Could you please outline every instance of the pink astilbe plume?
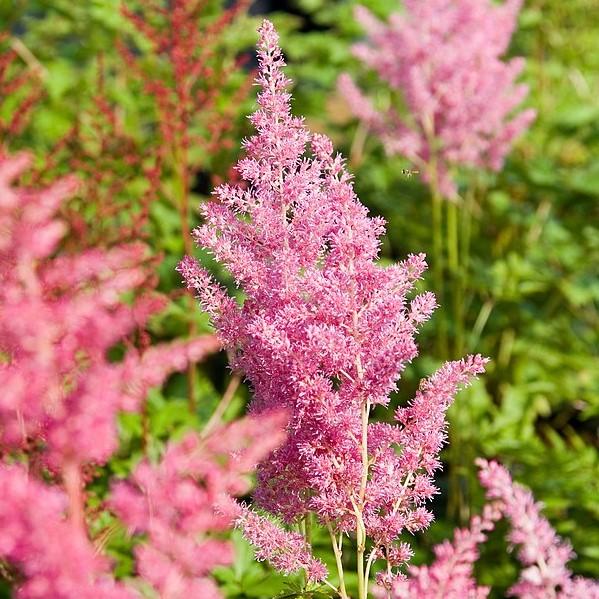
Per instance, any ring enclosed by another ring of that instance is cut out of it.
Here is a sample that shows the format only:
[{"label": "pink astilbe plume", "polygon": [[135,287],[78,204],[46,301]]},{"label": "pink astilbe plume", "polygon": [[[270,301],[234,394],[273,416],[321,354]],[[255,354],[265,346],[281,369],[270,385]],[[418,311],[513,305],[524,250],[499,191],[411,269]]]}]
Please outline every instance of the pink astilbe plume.
[{"label": "pink astilbe plume", "polygon": [[552,597],[559,599],[599,599],[599,582],[573,576],[566,564],[575,556],[569,543],[561,539],[556,533],[547,519],[540,514],[541,507],[528,489],[514,482],[506,468],[495,462],[488,462],[482,459],[477,462],[480,468],[479,478],[486,491],[487,500],[495,503],[509,521],[510,525],[509,542],[517,548],[517,555],[524,568],[517,583],[509,591],[510,595],[524,599],[546,599]]},{"label": "pink astilbe plume", "polygon": [[[501,518],[501,512],[495,505],[485,505],[482,516],[473,516],[469,528],[456,530],[452,541],[445,541],[434,548],[435,560],[430,566],[409,567],[409,577],[394,580],[390,586],[393,599],[484,599],[488,596],[490,588],[478,585],[474,576],[474,567],[479,557],[478,546],[486,540],[487,533],[494,529],[496,521]],[[377,596],[384,597],[384,593],[379,592]]]},{"label": "pink astilbe plume", "polygon": [[423,384],[412,404],[398,412],[395,424],[367,423],[374,405],[386,405],[404,367],[418,354],[414,336],[435,308],[435,297],[428,292],[409,301],[407,295],[427,267],[423,255],[412,255],[400,264],[384,268],[376,263],[384,221],[370,216],[356,196],[342,158],[334,153],[330,139],[307,131],[301,118],[291,116],[289,81],[282,72],[284,62],[273,25],[265,20],[260,29],[258,110],[250,117],[257,132],[243,143],[247,154],[236,166],[248,186],[221,185],[215,192],[218,200],[201,206],[205,224],[194,231],[195,239],[227,267],[246,297],[240,306],[190,257],[178,266],[189,287],[197,292],[201,304],[211,315],[220,338],[234,356],[234,367],[244,372],[254,391],[252,410],[256,413],[283,408],[290,414],[287,442],[259,467],[258,504],[290,524],[315,511],[320,523],[342,533],[354,531],[373,538],[373,558],[383,556],[395,566],[406,560],[406,551],[391,547],[403,530],[414,532],[425,528],[433,517],[423,504],[437,492],[431,476],[439,466],[437,455],[445,438],[445,414],[457,389],[483,370],[485,361],[480,355],[447,364]]},{"label": "pink astilbe plume", "polygon": [[79,528],[73,526],[65,518],[68,502],[67,497],[59,490],[32,479],[23,467],[0,465],[0,558],[17,568],[14,598],[19,599],[134,599],[138,596],[112,580],[107,560],[100,556]]},{"label": "pink astilbe plume", "polygon": [[[408,576],[393,581],[387,587],[393,599],[483,599],[488,596],[490,589],[477,584],[474,574],[474,567],[479,557],[479,545],[483,544],[499,519],[506,518],[511,526],[508,539],[513,546],[518,547],[518,557],[524,568],[517,583],[509,589],[508,595],[522,599],[599,599],[599,582],[579,577],[574,577],[567,567],[567,562],[575,556],[569,544],[558,537],[547,520],[540,513],[541,506],[535,502],[531,492],[523,486],[513,482],[507,470],[496,462],[490,462],[481,459],[477,461],[480,468],[480,480],[486,490],[487,503],[483,508],[482,516],[473,516],[469,529],[457,529],[452,542],[446,541],[434,547],[435,561],[429,566],[409,567]],[[375,591],[376,596],[382,598],[390,595],[380,590]]]},{"label": "pink astilbe plume", "polygon": [[248,493],[250,486],[246,474],[283,440],[283,417],[275,414],[268,417],[249,417],[219,430],[205,440],[192,433],[179,442],[170,444],[159,464],[155,465],[145,461],[138,465],[130,479],[114,486],[110,503],[112,508],[131,530],[146,535],[146,540],[137,546],[135,553],[138,574],[155,588],[162,599],[216,599],[222,597],[209,575],[216,566],[229,565],[233,560],[233,549],[231,543],[214,535],[229,528],[243,509],[230,498]]},{"label": "pink astilbe plume", "polygon": [[318,581],[327,578],[327,569],[321,561],[313,557],[303,535],[296,532],[290,532],[265,517],[258,514],[247,508],[243,508],[237,519],[237,526],[242,529],[246,539],[257,548],[256,557],[258,561],[267,561],[277,570],[287,575],[302,570],[307,573],[309,580]]},{"label": "pink astilbe plume", "polygon": [[405,14],[391,14],[387,23],[380,22],[365,7],[358,7],[355,15],[368,34],[367,42],[358,44],[354,48],[355,55],[393,89],[401,92],[407,111],[400,113],[394,106],[380,112],[346,74],[340,78],[340,89],[355,114],[380,137],[389,153],[403,155],[423,170],[423,176],[432,184],[437,185],[444,196],[451,197],[457,192],[450,171],[456,166],[489,168],[499,170],[515,138],[529,126],[536,113],[532,110],[516,111],[527,95],[527,86],[514,83],[524,66],[523,59],[500,60],[507,50],[523,0],[506,0],[501,5],[489,0],[405,0]]},{"label": "pink astilbe plume", "polygon": [[73,190],[76,183],[73,179],[62,179],[47,189],[37,190],[16,187],[11,183],[27,167],[28,156],[0,159],[0,350],[0,386],[3,390],[0,400],[0,445],[6,449],[21,449],[33,440],[42,448],[46,464],[60,471],[67,463],[74,468],[89,462],[104,463],[117,447],[116,415],[119,410],[136,410],[150,386],[161,384],[169,374],[219,348],[213,336],[153,347],[144,355],[131,348],[120,362],[110,362],[106,352],[146,323],[147,319],[164,305],[160,298],[146,295],[131,303],[122,302],[123,292],[135,292],[149,275],[145,267],[146,249],[141,245],[120,245],[108,250],[92,249],[76,254],[56,254],[66,226],[55,217],[59,208]]}]

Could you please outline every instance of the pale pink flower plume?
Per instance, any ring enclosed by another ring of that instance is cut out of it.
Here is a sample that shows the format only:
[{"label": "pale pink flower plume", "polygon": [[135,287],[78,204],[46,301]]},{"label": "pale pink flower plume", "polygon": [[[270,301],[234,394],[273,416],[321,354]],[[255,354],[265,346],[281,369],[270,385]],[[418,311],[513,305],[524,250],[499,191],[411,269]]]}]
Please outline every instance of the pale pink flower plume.
[{"label": "pale pink flower plume", "polygon": [[517,583],[509,591],[510,595],[522,599],[546,599],[551,596],[560,599],[599,599],[599,582],[573,576],[566,564],[575,556],[570,545],[558,536],[547,519],[541,515],[541,505],[535,501],[531,491],[514,482],[506,468],[495,462],[488,462],[482,459],[477,462],[480,468],[479,476],[488,500],[495,503],[509,521],[511,527],[508,540],[517,550],[517,555],[524,568]]},{"label": "pale pink flower plume", "polygon": [[[435,560],[431,565],[411,566],[406,577],[393,580],[387,588],[392,591],[392,599],[484,599],[488,596],[490,589],[477,583],[474,574],[474,567],[479,557],[478,546],[486,540],[488,534],[502,515],[495,505],[485,505],[482,516],[473,516],[469,528],[456,530],[452,541],[445,541],[434,548]],[[375,590],[377,597],[383,598],[387,595],[380,590]]]},{"label": "pale pink flower plume", "polygon": [[525,85],[514,83],[525,65],[521,58],[502,60],[516,25],[522,0],[506,0],[501,4],[488,0],[404,0],[405,13],[391,15],[387,23],[379,21],[364,7],[356,8],[356,17],[367,33],[367,41],[354,46],[354,54],[391,88],[401,93],[407,111],[400,113],[395,106],[379,111],[346,74],[340,78],[339,87],[354,113],[382,140],[388,153],[403,155],[423,170],[423,177],[430,183],[436,183],[446,197],[452,197],[457,190],[450,171],[459,166],[499,170],[514,141],[534,120],[535,110],[517,111],[529,91]]},{"label": "pale pink flower plume", "polygon": [[219,430],[206,439],[191,433],[181,441],[169,444],[159,464],[152,464],[146,460],[139,464],[129,480],[115,484],[109,504],[113,510],[133,532],[145,534],[145,540],[137,545],[135,552],[138,575],[152,585],[163,599],[216,599],[222,597],[209,573],[216,567],[233,563],[233,548],[230,542],[217,534],[230,528],[242,509],[231,497],[247,494],[250,488],[250,481],[246,474],[255,468],[256,464],[283,441],[283,415],[274,414],[267,417],[248,417]]},{"label": "pale pink flower plume", "polygon": [[68,503],[67,498],[60,490],[32,479],[23,467],[2,465],[0,472],[0,559],[5,560],[18,568],[18,581],[14,587],[15,599],[135,599],[139,596],[113,580],[107,560],[99,555],[80,529],[65,518]]},{"label": "pale pink flower plume", "polygon": [[[541,506],[535,502],[531,492],[523,486],[513,482],[507,470],[496,462],[490,462],[481,459],[477,461],[480,468],[480,480],[486,489],[487,503],[483,509],[482,516],[474,516],[468,529],[456,529],[452,542],[446,541],[434,547],[435,561],[429,566],[425,565],[409,568],[407,577],[394,578],[387,586],[393,599],[463,599],[485,599],[491,590],[487,587],[479,586],[474,575],[474,567],[479,557],[479,546],[486,541],[488,535],[500,518],[507,518],[511,527],[508,538],[512,546],[518,548],[518,557],[524,568],[517,583],[509,590],[508,595],[522,599],[599,599],[599,585],[596,581],[574,576],[567,567],[567,562],[574,557],[570,545],[559,538],[549,523],[540,513]],[[375,596],[381,599],[389,597],[384,589],[374,589]]]},{"label": "pale pink flower plume", "polygon": [[[435,308],[435,297],[428,292],[409,300],[408,295],[426,268],[424,255],[412,255],[400,264],[384,268],[377,263],[380,236],[385,232],[383,219],[371,216],[356,196],[344,163],[326,136],[308,133],[302,119],[291,116],[289,81],[282,72],[284,62],[273,25],[265,20],[259,31],[258,110],[250,117],[257,133],[244,142],[247,155],[236,165],[247,186],[224,185],[216,189],[216,200],[201,207],[206,223],[194,231],[195,239],[226,266],[245,295],[241,306],[196,262],[188,256],[178,268],[212,318],[219,336],[234,357],[234,366],[245,373],[254,393],[251,409],[255,414],[283,408],[290,414],[287,442],[258,467],[259,484],[255,497],[261,507],[291,523],[314,511],[321,524],[329,524],[338,532],[356,531],[356,511],[361,510],[366,533],[373,539],[377,551],[399,566],[407,553],[390,547],[403,531],[415,532],[427,527],[433,516],[424,504],[437,492],[432,476],[439,466],[438,453],[445,439],[445,414],[458,388],[483,371],[485,360],[478,355],[447,364],[423,384],[415,400],[398,412],[395,424],[371,424],[363,431],[363,412],[369,413],[374,405],[386,405],[405,366],[418,355],[414,336]],[[366,481],[363,476],[362,434],[366,433],[370,467]],[[269,547],[260,547],[266,557]]]}]

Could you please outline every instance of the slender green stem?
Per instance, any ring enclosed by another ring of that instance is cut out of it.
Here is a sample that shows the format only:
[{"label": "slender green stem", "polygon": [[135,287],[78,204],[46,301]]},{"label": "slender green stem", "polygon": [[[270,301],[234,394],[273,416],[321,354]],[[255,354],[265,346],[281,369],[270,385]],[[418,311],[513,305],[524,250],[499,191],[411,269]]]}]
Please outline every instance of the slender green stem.
[{"label": "slender green stem", "polygon": [[458,232],[458,206],[457,201],[447,201],[447,244],[448,264],[451,272],[456,273],[459,268]]},{"label": "slender green stem", "polygon": [[370,574],[371,567],[374,561],[375,556],[376,554],[374,550],[372,550],[369,556],[366,567],[365,576],[366,584],[368,584],[368,582]]},{"label": "slender green stem", "polygon": [[437,351],[439,358],[446,358],[448,354],[448,343],[447,320],[445,313],[444,274],[443,231],[443,197],[440,189],[437,150],[438,141],[435,135],[434,120],[431,114],[422,118],[422,125],[430,151],[430,157],[425,166],[427,172],[429,185],[431,193],[432,207],[433,262],[432,267],[434,287],[434,291],[441,308],[436,317],[438,322]]},{"label": "slender green stem", "polygon": [[436,183],[436,173],[431,181],[432,203],[433,261],[432,267],[434,284],[434,291],[442,308],[438,316],[439,320],[439,333],[437,337],[438,353],[440,358],[446,357],[448,353],[447,324],[443,306],[445,293],[444,292],[444,265],[443,246],[442,242],[443,232],[442,204],[443,200],[438,190]]},{"label": "slender green stem", "polygon": [[461,356],[463,351],[464,326],[464,311],[463,264],[460,263],[459,242],[459,235],[458,231],[460,207],[456,201],[447,201],[447,239],[448,261],[451,278],[454,329],[453,342],[453,353],[452,358],[457,358]]},{"label": "slender green stem", "polygon": [[362,522],[358,522],[357,527],[357,565],[358,587],[358,599],[367,599],[367,582],[365,578],[364,559],[366,540],[364,532],[364,527]]},{"label": "slender green stem", "polygon": [[452,358],[458,358],[461,351],[461,331],[462,327],[461,318],[461,276],[459,260],[458,241],[458,208],[457,201],[446,201],[447,209],[447,243],[448,263],[450,275],[451,290],[453,309],[454,330],[453,341],[453,353]]},{"label": "slender green stem", "polygon": [[241,382],[241,374],[238,372],[234,372],[230,379],[224,394],[215,410],[202,431],[202,437],[206,437],[220,424],[225,413],[232,401]]}]

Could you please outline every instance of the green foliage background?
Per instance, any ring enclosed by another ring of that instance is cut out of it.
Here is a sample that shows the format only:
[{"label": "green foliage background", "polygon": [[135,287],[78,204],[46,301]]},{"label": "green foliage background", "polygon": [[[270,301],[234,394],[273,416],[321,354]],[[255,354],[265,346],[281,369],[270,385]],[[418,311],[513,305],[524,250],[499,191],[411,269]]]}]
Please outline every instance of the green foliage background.
[{"label": "green foliage background", "polygon": [[[538,118],[529,132],[518,142],[501,174],[463,173],[460,188],[476,190],[472,259],[468,274],[466,350],[483,353],[492,359],[487,376],[458,399],[450,421],[457,448],[445,452],[449,470],[458,474],[462,507],[457,513],[442,497],[435,507],[437,522],[419,543],[415,561],[428,559],[432,545],[449,534],[457,522],[482,504],[472,463],[475,456],[497,457],[512,468],[516,479],[529,485],[560,534],[570,538],[579,557],[572,567],[579,574],[599,578],[599,464],[597,446],[599,411],[599,14],[595,0],[533,0],[526,3],[510,52],[528,59],[524,79],[532,89],[527,103],[538,110]],[[385,155],[376,139],[363,135],[336,91],[336,77],[345,70],[384,100],[385,89],[351,57],[351,46],[363,33],[352,17],[353,1],[298,0],[271,15],[279,29],[295,87],[295,112],[306,116],[310,128],[328,133],[351,162],[360,199],[389,222],[382,259],[396,261],[410,252],[431,250],[430,208],[427,189],[415,176],[408,179],[400,174],[409,164]],[[97,79],[97,57],[101,54],[107,67],[106,94],[121,109],[127,129],[142,149],[152,147],[155,125],[150,99],[129,79],[115,47],[116,38],[136,36],[119,11],[119,0],[1,0],[0,27],[22,42],[43,69],[44,98],[33,112],[30,127],[8,144],[11,149],[29,148],[41,159],[90,106]],[[185,376],[174,376],[164,389],[154,391],[149,401],[151,452],[158,455],[165,440],[206,422],[223,392],[227,377],[225,359],[221,356],[201,365],[197,414],[187,411]],[[216,574],[228,598],[298,596],[299,580],[286,580],[256,563],[247,544],[234,533],[238,556],[235,566]],[[163,193],[152,206],[148,240],[154,252],[162,255],[159,288],[167,293],[180,286],[174,267],[184,251],[176,209]],[[125,476],[141,455],[141,418],[130,415],[122,419],[122,449],[93,485],[96,501],[101,502],[109,475]],[[177,298],[153,324],[151,333],[156,340],[184,335],[191,318],[200,330],[209,330],[205,316],[191,309],[186,298]],[[501,548],[500,534],[495,534],[479,565],[480,581],[494,585],[499,597],[516,576],[515,564]],[[244,115],[252,111],[253,91],[236,111],[233,150],[198,157],[197,177],[225,176],[237,153],[238,142],[248,131]],[[420,376],[428,374],[442,357],[435,354],[435,317],[421,337],[421,357],[407,374],[395,403],[406,401]],[[230,57],[253,48],[257,15],[239,19],[223,38],[223,56]],[[130,541],[122,530],[108,543],[120,576],[131,574]],[[244,411],[248,394],[242,387],[225,416],[231,419]],[[361,2],[383,17],[398,6],[385,0],[367,0]],[[18,107],[19,97],[0,97],[0,117],[9,114]],[[209,189],[196,183],[192,203],[206,200]],[[315,539],[318,553],[330,562],[324,539]],[[234,92],[235,80],[218,101],[225,107]],[[145,183],[130,173],[132,196]],[[100,530],[114,523],[107,512],[97,524]],[[208,18],[220,11],[220,1],[209,2]],[[451,480],[444,474],[439,482],[445,492]],[[82,198],[79,209],[94,214]],[[452,323],[450,306],[440,307]]]}]

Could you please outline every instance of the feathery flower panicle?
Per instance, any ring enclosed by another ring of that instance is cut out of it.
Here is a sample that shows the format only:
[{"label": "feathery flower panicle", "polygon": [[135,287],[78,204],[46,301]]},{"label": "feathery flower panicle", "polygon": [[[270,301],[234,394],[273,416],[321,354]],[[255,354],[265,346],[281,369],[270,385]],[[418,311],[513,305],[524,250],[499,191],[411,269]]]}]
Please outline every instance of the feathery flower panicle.
[{"label": "feathery flower panicle", "polygon": [[[233,549],[230,542],[213,535],[229,528],[242,509],[230,498],[248,493],[250,483],[245,475],[262,459],[283,440],[283,417],[275,414],[267,417],[249,417],[219,430],[205,440],[192,433],[179,442],[170,444],[159,464],[154,465],[146,461],[140,463],[129,480],[114,485],[110,505],[117,515],[134,531],[146,534],[146,540],[137,546],[135,551],[138,574],[153,586],[163,599],[177,599],[199,597],[209,599],[222,597],[209,575],[216,566],[229,565],[233,560]],[[262,434],[264,430],[270,431],[268,437]]]},{"label": "feathery flower panicle", "polygon": [[[455,530],[453,541],[446,541],[434,547],[435,561],[429,566],[409,567],[408,576],[392,580],[388,586],[392,599],[436,599],[441,597],[449,599],[483,599],[488,596],[489,588],[478,585],[474,577],[474,567],[479,557],[479,546],[486,541],[488,533],[493,530],[498,520],[506,517],[512,528],[507,538],[513,546],[519,547],[518,558],[524,567],[519,580],[508,592],[509,596],[525,599],[599,599],[599,582],[579,577],[573,577],[566,564],[574,555],[569,544],[561,540],[540,512],[540,505],[535,502],[531,492],[522,486],[513,482],[507,470],[497,463],[481,459],[477,461],[480,468],[480,480],[486,491],[487,500],[481,516],[474,516],[468,529]],[[390,595],[377,589],[375,595],[381,599]]]},{"label": "feathery flower panicle", "polygon": [[[474,567],[479,557],[478,546],[485,541],[489,532],[493,530],[495,524],[501,517],[501,512],[495,505],[485,505],[482,516],[474,516],[471,520],[469,528],[456,530],[452,541],[445,541],[434,548],[435,560],[432,564],[409,568],[409,576],[392,581],[388,588],[392,591],[393,599],[439,599],[484,599],[488,596],[490,588],[478,585],[474,577]],[[377,596],[382,598],[386,595],[379,591]]]},{"label": "feathery flower panicle", "polygon": [[127,65],[156,102],[159,130],[163,143],[160,151],[164,152],[174,144],[181,144],[180,150],[194,147],[213,152],[231,143],[223,137],[230,131],[234,115],[233,111],[247,90],[248,85],[241,85],[237,94],[233,97],[229,108],[224,111],[217,105],[226,83],[230,84],[240,66],[240,61],[225,62],[221,51],[223,38],[237,17],[247,10],[250,0],[238,0],[231,2],[211,19],[211,9],[207,3],[194,0],[172,0],[166,8],[162,0],[142,0],[135,9],[122,2],[121,11],[123,15],[152,48],[148,53],[121,43],[120,50]]},{"label": "feathery flower panicle", "polygon": [[0,559],[6,560],[17,567],[23,580],[15,583],[15,599],[134,599],[138,596],[112,580],[107,560],[100,556],[79,528],[72,526],[65,518],[68,502],[67,497],[59,490],[32,479],[24,467],[4,465],[0,466],[0,528]]},{"label": "feathery flower panicle", "polygon": [[439,466],[437,455],[445,437],[445,413],[458,387],[483,371],[485,360],[479,356],[448,364],[426,382],[411,405],[398,413],[396,424],[367,424],[372,406],[386,405],[404,367],[418,355],[414,335],[436,307],[434,295],[428,292],[409,300],[408,295],[427,266],[423,255],[411,255],[402,263],[385,268],[376,263],[385,221],[371,217],[356,196],[344,162],[324,135],[308,133],[301,118],[291,115],[289,81],[282,72],[284,62],[273,25],[265,20],[259,31],[258,109],[250,118],[257,132],[243,143],[247,155],[236,166],[248,186],[223,185],[215,190],[216,200],[201,207],[206,223],[194,231],[195,240],[225,264],[246,297],[240,306],[189,256],[178,266],[190,289],[195,290],[204,309],[210,313],[219,336],[234,356],[234,366],[245,373],[253,389],[252,411],[256,414],[282,408],[290,414],[287,441],[258,469],[259,485],[255,496],[260,505],[289,524],[315,511],[321,523],[341,532],[361,530],[373,538],[376,550],[399,565],[406,552],[392,550],[391,545],[404,530],[415,531],[425,528],[433,517],[423,504],[436,492],[431,475]]},{"label": "feathery flower panicle", "polygon": [[246,539],[257,548],[256,557],[257,561],[267,561],[277,570],[288,575],[304,569],[310,581],[320,581],[326,578],[328,573],[326,568],[320,560],[314,558],[304,536],[296,532],[290,532],[267,518],[256,513],[246,507],[242,507],[241,512],[236,521],[237,525],[243,532]]},{"label": "feathery flower panicle", "polygon": [[355,115],[366,124],[379,136],[389,154],[402,154],[423,170],[423,175],[428,182],[436,184],[445,197],[451,197],[457,192],[450,171],[455,167],[479,167],[499,170],[515,138],[529,126],[535,115],[534,110],[516,111],[527,95],[527,86],[514,83],[524,66],[523,59],[500,60],[507,50],[523,0],[505,0],[501,5],[489,0],[405,0],[405,14],[392,14],[387,23],[380,22],[364,7],[357,7],[356,17],[367,32],[368,41],[356,45],[353,52],[367,66],[375,71],[390,88],[401,92],[408,114],[401,113],[392,107],[380,112],[346,74],[340,78],[340,87]]},{"label": "feathery flower panicle", "polygon": [[561,539],[553,529],[547,519],[540,514],[541,507],[528,489],[514,482],[506,468],[497,463],[480,459],[476,462],[480,468],[479,478],[486,491],[487,500],[495,503],[509,521],[511,529],[508,538],[509,542],[518,548],[518,558],[524,568],[517,583],[509,591],[510,595],[524,599],[543,599],[554,596],[558,599],[599,599],[599,582],[573,576],[566,564],[575,556],[569,543]]},{"label": "feathery flower panicle", "polygon": [[3,391],[0,401],[0,443],[7,448],[21,448],[33,439],[42,441],[46,463],[59,471],[65,464],[104,463],[114,451],[117,443],[116,415],[119,410],[136,410],[150,386],[161,384],[170,373],[183,367],[190,360],[196,360],[219,349],[219,342],[212,336],[152,348],[142,355],[131,349],[121,362],[110,362],[107,357],[107,351],[145,323],[149,317],[164,305],[159,297],[142,296],[130,305],[122,301],[122,293],[135,291],[149,275],[145,267],[146,249],[139,244],[117,246],[109,250],[92,249],[76,254],[56,254],[66,226],[56,218],[60,205],[76,187],[74,179],[64,179],[41,191],[16,187],[11,183],[28,166],[28,156],[0,159],[0,385]]}]

